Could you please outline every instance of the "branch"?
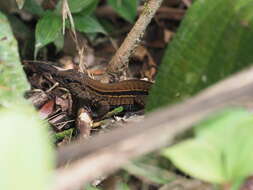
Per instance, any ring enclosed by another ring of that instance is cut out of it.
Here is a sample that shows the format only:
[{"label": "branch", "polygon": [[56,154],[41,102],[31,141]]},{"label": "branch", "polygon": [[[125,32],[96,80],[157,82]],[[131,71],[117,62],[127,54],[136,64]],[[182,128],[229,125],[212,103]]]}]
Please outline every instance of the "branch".
[{"label": "branch", "polygon": [[195,124],[216,111],[228,106],[241,106],[248,102],[253,100],[253,67],[247,71],[242,72],[207,89],[201,93],[183,103],[172,106],[150,114],[141,122],[127,125],[128,126],[114,130],[109,133],[97,136],[88,141],[81,141],[62,148],[58,151],[58,165],[62,165],[70,161],[79,160],[65,168],[61,168],[56,171],[55,176],[55,182],[53,190],[67,190],[76,189],[82,185],[91,181],[100,176],[108,174],[119,168],[130,160],[144,154],[158,149],[171,143],[174,137],[191,128]]},{"label": "branch", "polygon": [[111,60],[107,68],[107,73],[112,76],[116,78],[122,74],[128,68],[128,64],[129,58],[134,50],[136,48],[144,34],[144,32],[147,26],[148,25],[155,14],[155,13],[160,6],[163,0],[149,0],[144,6],[143,10],[139,18],[136,22],[134,26],[127,36],[124,41]]}]

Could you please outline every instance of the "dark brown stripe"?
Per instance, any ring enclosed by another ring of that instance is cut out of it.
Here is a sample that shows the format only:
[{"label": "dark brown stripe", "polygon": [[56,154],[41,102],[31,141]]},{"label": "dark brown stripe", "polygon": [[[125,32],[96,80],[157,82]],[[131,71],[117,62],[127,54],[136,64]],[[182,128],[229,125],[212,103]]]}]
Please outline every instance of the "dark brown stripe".
[{"label": "dark brown stripe", "polygon": [[95,92],[100,95],[105,96],[117,97],[124,96],[129,97],[129,96],[148,95],[148,92],[146,91],[141,90],[141,91],[134,90],[128,91],[106,91],[98,90],[94,88],[92,88],[94,87],[89,85],[87,86],[91,91]]}]

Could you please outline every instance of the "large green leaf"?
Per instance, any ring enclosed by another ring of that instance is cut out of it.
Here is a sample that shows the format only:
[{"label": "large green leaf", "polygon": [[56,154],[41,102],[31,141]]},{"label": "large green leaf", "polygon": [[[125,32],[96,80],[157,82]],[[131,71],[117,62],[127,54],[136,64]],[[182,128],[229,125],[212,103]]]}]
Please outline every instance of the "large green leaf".
[{"label": "large green leaf", "polygon": [[22,190],[29,189],[44,190],[48,189],[52,179],[53,160],[52,147],[49,142],[49,138],[46,126],[41,121],[35,111],[28,106],[17,104],[9,108],[0,109],[0,120],[1,124],[0,143],[0,179],[0,189],[13,190],[19,189]]},{"label": "large green leaf", "polygon": [[121,16],[128,21],[132,23],[136,17],[137,11],[138,0],[108,0],[108,2],[117,13]]},{"label": "large green leaf", "polygon": [[35,56],[36,58],[39,49],[44,46],[52,42],[58,38],[60,37],[62,26],[62,21],[60,16],[50,11],[49,11],[44,14],[44,15],[38,22],[36,26],[35,36],[36,40],[35,49]]},{"label": "large green leaf", "polygon": [[197,127],[196,133],[196,137],[192,139],[183,142],[165,150],[163,154],[167,157],[171,159],[176,166],[185,172],[195,177],[209,182],[222,184],[226,183],[233,184],[238,184],[244,178],[252,174],[253,170],[252,159],[253,161],[253,154],[252,150],[253,142],[252,136],[253,132],[253,117],[251,113],[241,110],[236,110],[234,111],[227,111],[204,122]]},{"label": "large green leaf", "polygon": [[17,46],[17,42],[13,36],[9,23],[5,16],[0,12],[0,105],[8,106],[23,99],[24,92],[30,88],[24,73],[20,62],[19,57]]},{"label": "large green leaf", "polygon": [[202,89],[253,63],[253,12],[253,0],[226,0],[204,1],[196,1],[188,12],[179,29],[173,41],[166,50],[163,60],[156,79],[156,83],[151,90],[148,101],[147,110],[151,110],[163,105],[176,102],[186,98],[198,92]]},{"label": "large green leaf", "polygon": [[209,144],[201,139],[199,140],[192,140],[186,141],[173,147],[166,149],[163,154],[167,157],[171,159],[174,164],[180,169],[186,173],[194,177],[213,183],[223,183],[225,180],[225,176],[222,170],[220,156],[219,152],[216,147],[211,144]]}]

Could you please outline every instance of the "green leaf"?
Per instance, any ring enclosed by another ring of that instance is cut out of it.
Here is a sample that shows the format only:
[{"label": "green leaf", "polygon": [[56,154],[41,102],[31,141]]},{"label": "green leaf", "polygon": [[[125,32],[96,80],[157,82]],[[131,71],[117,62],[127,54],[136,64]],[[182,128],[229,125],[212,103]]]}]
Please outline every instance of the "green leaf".
[{"label": "green leaf", "polygon": [[253,40],[252,36],[253,30],[253,0],[216,0],[214,1],[197,1],[191,6],[176,35],[172,42],[166,50],[162,63],[156,78],[156,82],[150,92],[147,104],[147,110],[152,110],[158,108],[159,106],[177,102],[195,94],[201,90],[253,63]]},{"label": "green leaf", "polygon": [[165,150],[163,154],[170,159],[179,168],[190,175],[209,182],[222,184],[225,183],[236,184],[253,172],[253,167],[252,163],[253,158],[253,154],[252,150],[253,142],[252,136],[253,132],[253,115],[243,110],[236,110],[234,111],[226,111],[220,115],[213,117],[206,122],[204,122],[197,127],[196,138],[185,141]]},{"label": "green leaf", "polygon": [[68,1],[70,10],[73,13],[77,13],[81,11],[86,8],[88,8],[93,5],[97,3],[97,0],[70,0]]},{"label": "green leaf", "polygon": [[45,13],[45,14],[38,22],[36,26],[35,36],[36,40],[35,49],[35,56],[36,58],[39,49],[44,46],[52,42],[58,38],[60,37],[62,26],[62,21],[60,16],[55,14],[52,12],[49,11]]},{"label": "green leaf", "polygon": [[36,15],[41,16],[45,13],[42,7],[41,7],[36,0],[26,0],[24,6],[24,10],[32,14]]},{"label": "green leaf", "polygon": [[[206,120],[201,122],[199,125],[194,128],[197,136],[207,137],[211,135],[212,136],[216,134],[222,132],[219,130],[229,130],[230,128],[230,123],[237,124],[237,122],[241,122],[241,119],[245,118],[245,116],[249,116],[252,114],[243,109],[235,108],[237,109],[229,109],[221,111],[211,116],[207,119]],[[226,125],[228,128],[229,129],[225,128]],[[223,127],[219,127],[222,126],[224,126]]]},{"label": "green leaf", "polygon": [[19,57],[17,46],[17,43],[14,37],[7,19],[0,11],[0,105],[8,106],[17,102],[23,99],[23,95],[25,91],[27,91],[30,87],[28,83],[20,62]]},{"label": "green leaf", "polygon": [[[100,0],[68,0],[69,7],[71,12],[74,13],[80,13],[84,16],[91,15],[89,14],[93,13],[96,8],[99,1]],[[61,13],[62,1],[58,1],[58,2],[56,6],[56,11],[57,13]]]},{"label": "green leaf", "polygon": [[223,173],[221,166],[221,162],[219,152],[217,151],[217,147],[213,146],[213,145],[201,140],[189,140],[167,149],[163,153],[166,157],[170,158],[174,165],[186,173],[192,176],[209,182],[216,183],[221,183],[225,181],[225,176]]},{"label": "green leaf", "polygon": [[90,15],[95,11],[97,6],[99,2],[99,0],[93,0],[90,4],[83,9],[82,10],[79,14],[83,16],[84,17]]},{"label": "green leaf", "polygon": [[59,37],[54,40],[54,44],[56,48],[57,53],[58,52],[63,49],[64,45],[64,38],[63,34],[61,34],[58,36]]},{"label": "green leaf", "polygon": [[[252,162],[253,158],[253,154],[252,150],[253,142],[252,138],[253,130],[252,123],[253,125],[253,117],[252,115],[245,118],[239,123],[238,124],[233,126],[233,122],[231,125],[231,129],[228,129],[224,131],[223,136],[227,135],[225,139],[227,140],[227,143],[224,143],[223,150],[225,156],[226,156],[224,161],[226,165],[225,164],[224,169],[228,181],[234,181],[239,180],[252,174],[253,170]],[[221,139],[221,135],[219,135],[220,137]]]},{"label": "green leaf", "polygon": [[138,2],[137,0],[108,0],[109,5],[111,5],[114,10],[122,17],[126,20],[130,22],[131,23],[133,23],[137,14],[137,10]]},{"label": "green leaf", "polygon": [[107,34],[107,33],[102,26],[95,17],[88,16],[84,17],[80,15],[74,15],[74,20],[76,29],[81,32],[88,33],[100,33]]},{"label": "green leaf", "polygon": [[38,117],[37,114],[30,106],[17,104],[18,105],[13,106],[8,109],[0,109],[1,132],[0,135],[0,174],[0,189],[13,190],[18,189],[22,190],[27,189],[45,190],[48,189],[51,181],[53,164],[53,156],[52,147],[49,142],[49,138],[46,126],[42,122]]}]

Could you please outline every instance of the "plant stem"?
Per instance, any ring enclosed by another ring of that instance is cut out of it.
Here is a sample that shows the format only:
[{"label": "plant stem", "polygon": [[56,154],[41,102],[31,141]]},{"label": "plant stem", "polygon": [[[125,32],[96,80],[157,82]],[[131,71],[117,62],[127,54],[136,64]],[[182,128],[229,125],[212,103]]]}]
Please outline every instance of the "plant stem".
[{"label": "plant stem", "polygon": [[144,5],[142,12],[132,29],[128,34],[124,41],[113,57],[109,63],[107,70],[107,72],[110,76],[112,80],[112,77],[117,78],[123,73],[127,70],[129,58],[133,52],[140,42],[146,28],[160,6],[163,0],[148,0]]}]

